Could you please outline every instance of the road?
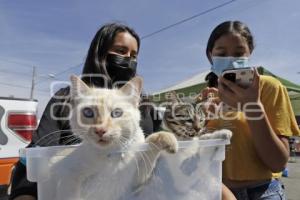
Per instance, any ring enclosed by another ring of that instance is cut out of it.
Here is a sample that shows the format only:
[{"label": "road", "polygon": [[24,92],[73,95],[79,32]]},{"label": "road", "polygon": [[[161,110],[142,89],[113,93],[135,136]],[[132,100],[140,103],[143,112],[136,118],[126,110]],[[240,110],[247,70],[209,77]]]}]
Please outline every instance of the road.
[{"label": "road", "polygon": [[288,174],[289,176],[285,178],[284,176],[282,179],[283,181],[285,186],[287,197],[288,200],[300,200],[300,157],[296,157],[296,162],[294,163],[289,162],[288,165]]}]

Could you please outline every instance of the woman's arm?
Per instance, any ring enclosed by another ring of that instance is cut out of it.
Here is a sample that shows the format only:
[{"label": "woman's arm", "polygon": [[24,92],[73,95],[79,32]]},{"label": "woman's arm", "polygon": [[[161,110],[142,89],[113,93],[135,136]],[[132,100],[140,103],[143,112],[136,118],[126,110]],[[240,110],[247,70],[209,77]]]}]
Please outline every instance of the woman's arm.
[{"label": "woman's arm", "polygon": [[231,189],[227,188],[223,183],[222,186],[222,200],[236,200],[235,196],[234,195],[230,190]]},{"label": "woman's arm", "polygon": [[[253,136],[254,145],[256,150],[258,154],[262,160],[268,167],[272,172],[278,172],[282,171],[285,167],[289,157],[289,144],[287,138],[276,135],[272,128],[262,105],[260,104],[255,106],[251,106],[250,110],[245,112],[246,117],[248,117],[248,121],[249,127]],[[257,110],[254,112],[250,112],[251,109]],[[262,118],[260,119],[254,119],[256,118]]]},{"label": "woman's arm", "polygon": [[219,80],[219,95],[222,101],[231,106],[236,107],[240,106],[243,110],[253,137],[253,142],[256,150],[259,156],[265,165],[273,172],[279,172],[283,170],[288,160],[289,154],[289,147],[287,139],[278,136],[274,131],[270,123],[265,110],[261,102],[259,87],[260,78],[258,73],[256,69],[252,85],[246,89],[240,87],[233,83],[221,77]]}]

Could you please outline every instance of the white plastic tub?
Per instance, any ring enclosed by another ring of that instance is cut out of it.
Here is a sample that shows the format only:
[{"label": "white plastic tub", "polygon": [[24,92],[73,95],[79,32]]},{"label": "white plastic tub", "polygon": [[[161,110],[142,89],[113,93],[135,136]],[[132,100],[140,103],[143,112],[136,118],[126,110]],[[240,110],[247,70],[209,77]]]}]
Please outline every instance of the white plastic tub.
[{"label": "white plastic tub", "polygon": [[[179,152],[173,155],[163,153],[160,157],[150,181],[141,189],[139,193],[130,195],[129,197],[125,195],[122,199],[131,200],[221,200],[222,162],[225,157],[225,145],[229,144],[229,140],[216,139],[216,140],[184,141],[179,142]],[[27,176],[29,180],[38,183],[38,200],[54,200],[56,195],[56,187],[59,180],[55,180],[51,174],[51,166],[56,162],[64,158],[77,148],[76,146],[58,146],[56,147],[41,147],[21,149],[20,152],[22,158],[26,158],[27,172]],[[150,147],[146,143],[135,148],[135,151],[147,151]],[[68,171],[69,162],[64,164]],[[114,199],[103,199],[99,197],[102,200],[116,200]],[[80,161],[80,160],[72,162],[72,166],[73,164]],[[101,191],[101,187],[97,190]]]}]

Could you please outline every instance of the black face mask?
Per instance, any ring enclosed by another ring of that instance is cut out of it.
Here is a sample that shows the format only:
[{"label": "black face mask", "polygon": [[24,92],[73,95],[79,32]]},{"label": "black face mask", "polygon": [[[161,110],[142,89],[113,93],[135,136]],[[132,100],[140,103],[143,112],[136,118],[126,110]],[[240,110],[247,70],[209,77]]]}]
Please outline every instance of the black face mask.
[{"label": "black face mask", "polygon": [[137,62],[132,58],[128,57],[124,57],[119,55],[113,54],[108,54],[106,59],[107,65],[106,63],[106,67],[108,74],[112,80],[113,83],[117,81],[127,81],[134,77],[136,73]]}]

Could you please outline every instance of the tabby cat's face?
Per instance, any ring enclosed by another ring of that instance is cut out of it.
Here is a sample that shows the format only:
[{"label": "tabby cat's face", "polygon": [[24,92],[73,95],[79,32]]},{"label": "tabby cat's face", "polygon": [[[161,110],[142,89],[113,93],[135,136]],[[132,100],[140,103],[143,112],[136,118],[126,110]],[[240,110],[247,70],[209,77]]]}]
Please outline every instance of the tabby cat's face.
[{"label": "tabby cat's face", "polygon": [[195,103],[190,103],[184,102],[176,97],[172,96],[172,103],[169,104],[166,108],[166,109],[163,120],[164,127],[172,132],[176,135],[178,139],[188,139],[196,136],[200,136],[202,133],[204,129],[205,121],[205,116],[202,110],[202,109],[201,105],[194,102]]},{"label": "tabby cat's face", "polygon": [[[70,121],[71,126],[74,133],[83,139],[84,142],[88,142],[99,148],[106,148],[118,146],[123,146],[133,138],[136,131],[139,126],[140,114],[138,107],[139,96],[141,84],[139,81],[135,80],[131,81],[120,89],[112,89],[90,88],[83,83],[79,78],[72,77],[72,97],[73,101],[72,110],[72,117]],[[130,88],[132,85],[134,89]]]}]

